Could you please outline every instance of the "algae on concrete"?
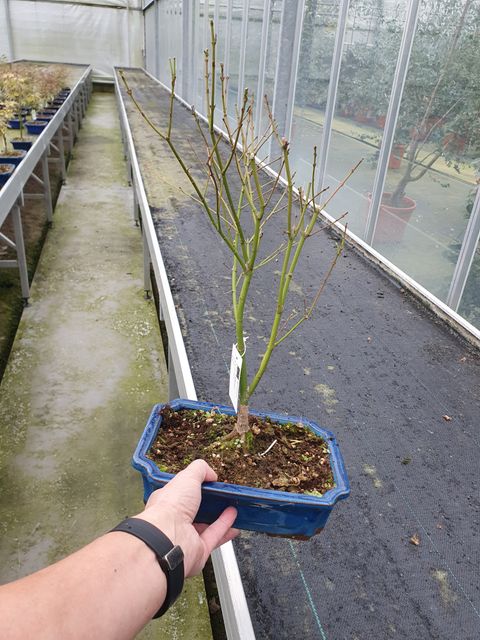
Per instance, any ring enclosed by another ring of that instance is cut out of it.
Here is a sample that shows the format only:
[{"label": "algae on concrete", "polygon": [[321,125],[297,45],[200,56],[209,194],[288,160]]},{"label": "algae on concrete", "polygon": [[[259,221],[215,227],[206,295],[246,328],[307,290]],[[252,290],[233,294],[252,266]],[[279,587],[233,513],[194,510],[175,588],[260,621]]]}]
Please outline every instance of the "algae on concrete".
[{"label": "algae on concrete", "polygon": [[[154,404],[167,398],[167,376],[161,339],[153,302],[143,299],[143,264],[141,235],[133,223],[131,191],[125,181],[125,169],[113,94],[94,94],[70,166],[67,184],[62,191],[54,215],[54,226],[48,236],[32,287],[31,306],[24,311],[0,391],[0,528],[2,543],[0,553],[1,581],[18,578],[60,558],[113,527],[122,518],[142,510],[141,478],[130,467],[131,454]],[[139,638],[211,638],[210,624],[202,577],[188,581],[180,601],[160,620],[149,624]]]}]

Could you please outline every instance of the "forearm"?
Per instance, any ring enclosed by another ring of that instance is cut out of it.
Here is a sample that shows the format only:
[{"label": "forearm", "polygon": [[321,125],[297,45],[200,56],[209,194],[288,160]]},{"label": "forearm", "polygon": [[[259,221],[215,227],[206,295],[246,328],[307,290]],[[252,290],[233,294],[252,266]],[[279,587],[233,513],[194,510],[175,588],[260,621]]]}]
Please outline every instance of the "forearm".
[{"label": "forearm", "polygon": [[29,637],[34,628],[36,640],[48,639],[73,640],[79,638],[97,638],[117,640],[132,638],[152,617],[159,608],[166,595],[166,578],[153,552],[140,540],[128,534],[117,532],[103,536],[67,558],[37,573],[10,584],[0,587],[0,626],[4,640],[22,639]]}]

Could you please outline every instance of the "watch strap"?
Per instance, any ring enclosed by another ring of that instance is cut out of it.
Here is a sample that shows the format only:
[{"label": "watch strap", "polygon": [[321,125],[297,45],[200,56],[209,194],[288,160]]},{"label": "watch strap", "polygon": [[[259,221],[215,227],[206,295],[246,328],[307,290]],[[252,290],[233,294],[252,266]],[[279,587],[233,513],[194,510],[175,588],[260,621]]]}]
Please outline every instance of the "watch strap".
[{"label": "watch strap", "polygon": [[184,582],[184,573],[183,552],[180,546],[174,545],[168,537],[159,529],[147,521],[137,518],[126,518],[110,531],[113,532],[123,532],[128,533],[140,539],[153,550],[157,557],[159,563],[166,576],[167,584],[167,590],[165,599],[160,609],[153,617],[154,619],[163,615],[176,600],[182,591]]}]

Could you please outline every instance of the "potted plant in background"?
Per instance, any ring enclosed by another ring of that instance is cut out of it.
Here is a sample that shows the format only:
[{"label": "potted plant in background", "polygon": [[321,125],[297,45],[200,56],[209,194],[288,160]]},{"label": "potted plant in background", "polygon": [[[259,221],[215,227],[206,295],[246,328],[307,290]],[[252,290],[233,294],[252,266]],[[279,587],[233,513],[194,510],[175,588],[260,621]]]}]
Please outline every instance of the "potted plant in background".
[{"label": "potted plant in background", "polygon": [[0,137],[3,142],[3,148],[0,152],[0,164],[4,165],[7,164],[11,164],[17,166],[25,156],[26,152],[22,150],[9,150],[8,145],[7,135],[9,128],[9,123],[15,112],[15,106],[13,102],[4,101],[0,109]]},{"label": "potted plant in background", "polygon": [[21,149],[28,150],[33,142],[24,139],[25,123],[24,110],[36,94],[34,93],[32,77],[23,65],[2,65],[0,72],[0,92],[1,100],[10,102],[14,107],[14,112],[17,118],[18,125],[10,128],[19,128],[19,137],[12,140],[12,144],[15,149]]},{"label": "potted plant in background", "polygon": [[[6,137],[9,126],[8,123],[14,113],[13,104],[4,101],[0,108],[0,136],[3,140],[5,145],[5,149],[7,149],[7,144]],[[0,188],[5,184],[15,169],[15,165],[2,155],[0,158]]]},{"label": "potted plant in background", "polygon": [[[407,188],[437,170],[445,174],[447,168],[452,168],[460,175],[477,156],[480,139],[479,114],[480,76],[470,72],[480,64],[480,50],[478,44],[479,5],[472,0],[447,0],[437,6],[425,4],[420,14],[388,167],[390,171],[387,177],[388,188],[383,194],[374,241],[399,241],[416,207],[416,201]],[[364,42],[354,42],[345,53],[338,93],[342,104],[349,100],[370,110],[375,104],[376,124],[383,127],[393,79],[392,66],[397,57],[403,30],[403,20],[385,18],[379,14],[376,27]],[[373,130],[360,135],[361,139],[369,140],[376,146],[380,146],[380,138]],[[442,180],[441,185],[448,188],[448,181]],[[366,4],[364,10],[373,11]],[[372,158],[378,159],[378,151]]]},{"label": "potted plant in background", "polygon": [[[305,244],[315,231],[320,211],[343,185],[348,175],[322,205],[317,204],[318,194],[314,193],[316,154],[314,149],[311,184],[296,195],[289,160],[289,142],[279,136],[272,115],[267,131],[257,137],[253,134],[253,100],[246,89],[234,129],[227,113],[227,81],[221,64],[221,107],[227,138],[226,146],[214,127],[216,77],[215,36],[211,23],[212,49],[205,52],[205,79],[208,126],[204,128],[196,113],[192,113],[205,148],[205,183],[191,172],[173,138],[174,96],[176,73],[175,60],[170,61],[172,75],[169,122],[166,132],[161,131],[145,113],[131,91],[124,73],[120,72],[128,94],[147,123],[169,147],[190,183],[194,197],[202,206],[220,241],[227,246],[232,256],[232,310],[235,321],[235,344],[232,350],[231,395],[235,408],[181,400],[155,407],[134,457],[134,466],[142,472],[146,499],[152,490],[166,483],[174,473],[195,457],[205,457],[225,481],[205,485],[198,520],[210,523],[229,504],[238,509],[237,527],[279,535],[309,537],[322,529],[334,504],[349,494],[348,480],[334,435],[304,418],[250,411],[249,400],[267,369],[272,353],[296,329],[311,316],[344,245],[344,236],[339,239],[332,260],[309,305],[301,312],[285,313],[288,291]],[[244,318],[252,282],[265,267],[274,267],[277,260],[282,264],[278,285],[276,308],[266,348],[255,374],[248,375],[245,353]],[[279,179],[265,183],[255,159],[272,137],[279,147],[280,172],[286,177],[287,185],[280,199],[275,200]],[[267,234],[273,218],[278,225],[282,217],[285,228],[277,248],[267,255],[262,254],[262,240]],[[182,443],[188,446],[177,454],[176,462],[169,458],[167,440],[176,448]],[[246,476],[251,486],[229,483]]]},{"label": "potted plant in background", "polygon": [[395,139],[395,143],[403,146],[404,152],[400,175],[395,181],[391,190],[385,193],[382,202],[382,210],[401,216],[405,225],[416,207],[415,200],[407,194],[408,185],[419,181],[442,163],[460,173],[461,163],[468,163],[470,150],[477,148],[480,140],[480,75],[471,73],[471,69],[480,66],[480,50],[478,44],[480,13],[478,5],[471,0],[464,0],[461,4],[452,0],[435,11],[421,16],[403,96]]}]

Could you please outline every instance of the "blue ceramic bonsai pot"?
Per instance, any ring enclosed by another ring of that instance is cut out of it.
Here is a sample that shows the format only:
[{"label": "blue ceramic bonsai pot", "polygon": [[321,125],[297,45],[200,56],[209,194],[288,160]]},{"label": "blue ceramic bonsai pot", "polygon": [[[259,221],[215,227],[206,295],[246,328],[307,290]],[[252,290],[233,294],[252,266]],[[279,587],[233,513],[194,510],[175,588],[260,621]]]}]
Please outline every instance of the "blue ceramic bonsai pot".
[{"label": "blue ceramic bonsai pot", "polygon": [[31,147],[33,143],[33,142],[29,140],[15,139],[11,141],[11,142],[14,149],[28,151]]},{"label": "blue ceramic bonsai pot", "polygon": [[[338,445],[333,434],[305,418],[250,411],[254,415],[268,418],[281,424],[302,422],[305,426],[328,442],[330,453],[330,462],[335,482],[335,486],[321,497],[217,482],[205,483],[202,487],[202,500],[196,522],[211,523],[229,506],[233,506],[239,511],[234,526],[238,528],[287,537],[309,538],[323,529],[333,507],[338,500],[347,498],[351,489]],[[133,456],[132,465],[142,474],[145,502],[153,491],[164,486],[174,475],[162,471],[146,456],[162,425],[160,410],[166,405],[157,403],[153,410]],[[222,414],[235,415],[233,408],[209,403],[178,399],[168,403],[172,410],[187,409],[209,411],[216,407]]]},{"label": "blue ceramic bonsai pot", "polygon": [[[18,118],[13,118],[8,121],[8,126],[10,129],[14,129],[19,130],[20,128],[20,119]],[[24,123],[25,122],[25,118],[22,118],[22,122]]]},{"label": "blue ceramic bonsai pot", "polygon": [[26,155],[26,150],[15,149],[14,153],[8,153],[0,152],[0,164],[7,164],[5,163],[12,164],[18,166],[23,159]]},{"label": "blue ceramic bonsai pot", "polygon": [[41,112],[43,113],[38,113],[36,117],[36,121],[43,122],[41,121],[48,122],[54,117],[54,114],[46,113],[45,113]]},{"label": "blue ceramic bonsai pot", "polygon": [[0,187],[2,187],[8,180],[15,170],[15,165],[10,163],[2,163],[4,164],[0,164]]},{"label": "blue ceramic bonsai pot", "polygon": [[34,120],[30,122],[27,122],[25,126],[26,126],[28,133],[32,134],[37,135],[41,134],[44,130],[44,129],[49,123],[45,121]]}]

